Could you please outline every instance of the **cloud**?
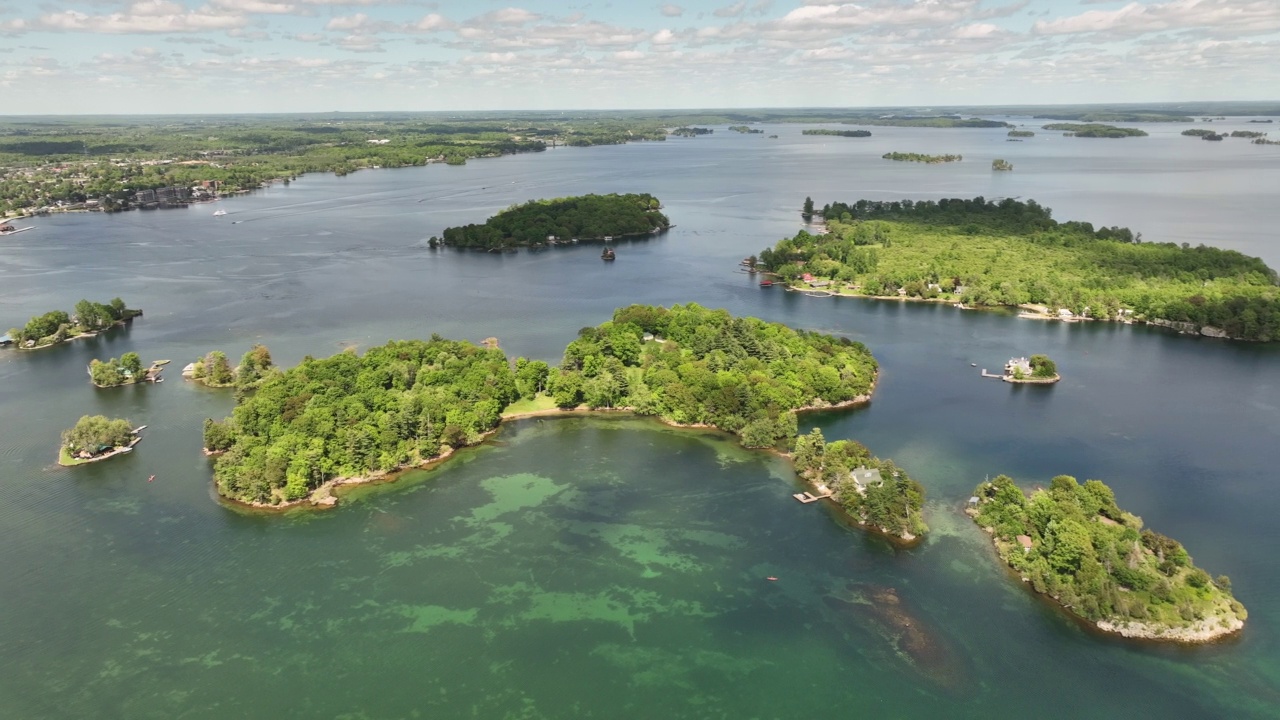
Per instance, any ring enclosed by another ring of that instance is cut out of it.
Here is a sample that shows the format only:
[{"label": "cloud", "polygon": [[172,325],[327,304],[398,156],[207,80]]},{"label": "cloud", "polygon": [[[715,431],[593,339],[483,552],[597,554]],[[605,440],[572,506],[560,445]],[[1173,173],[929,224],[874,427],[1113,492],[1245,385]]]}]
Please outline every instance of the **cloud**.
[{"label": "cloud", "polygon": [[467,24],[474,26],[491,26],[496,25],[517,26],[540,20],[542,16],[520,8],[509,7],[502,9],[488,12],[469,20]]},{"label": "cloud", "polygon": [[740,17],[746,9],[747,5],[746,0],[740,0],[740,1],[727,6],[715,9],[713,12],[714,17],[727,18]]},{"label": "cloud", "polygon": [[670,17],[679,17],[683,15],[684,9],[680,6],[668,3],[661,6],[660,8],[660,12],[663,16]]},{"label": "cloud", "polygon": [[229,57],[241,54],[244,50],[230,46],[218,44],[210,47],[203,48],[203,52],[225,57]]},{"label": "cloud", "polygon": [[33,25],[33,29],[60,32],[85,32],[110,34],[203,32],[214,30],[228,30],[245,26],[248,22],[244,16],[220,14],[205,8],[193,11],[178,3],[161,0],[144,0],[133,4],[124,12],[118,12],[105,15],[91,15],[73,10],[44,14]]},{"label": "cloud", "polygon": [[291,14],[298,13],[301,9],[300,5],[290,2],[281,2],[277,0],[209,0],[210,6],[222,11],[232,13],[267,14]]},{"label": "cloud", "polygon": [[1067,35],[1089,33],[1097,33],[1115,37],[1134,37],[1153,32],[1178,31],[1196,31],[1204,33],[1227,31],[1236,34],[1264,34],[1280,31],[1280,3],[1270,0],[1172,0],[1171,2],[1147,4],[1132,2],[1117,10],[1090,10],[1078,15],[1038,21],[1033,25],[1032,32],[1039,35]]}]

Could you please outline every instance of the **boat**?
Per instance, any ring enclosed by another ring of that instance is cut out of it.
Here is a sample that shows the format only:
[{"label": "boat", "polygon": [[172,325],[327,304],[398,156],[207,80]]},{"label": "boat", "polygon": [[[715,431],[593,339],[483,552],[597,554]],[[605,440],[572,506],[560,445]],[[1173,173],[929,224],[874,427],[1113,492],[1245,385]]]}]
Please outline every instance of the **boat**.
[{"label": "boat", "polygon": [[30,226],[19,228],[17,228],[10,224],[4,223],[0,225],[0,235],[6,236],[34,229],[34,226]]},{"label": "boat", "polygon": [[222,216],[227,214],[226,210],[220,208],[213,213],[213,216]]},{"label": "boat", "polygon": [[606,261],[612,261],[616,259],[616,255],[613,249],[606,247],[602,253],[601,258]]},{"label": "boat", "polygon": [[759,283],[760,287],[772,287],[774,283],[772,282],[774,281],[766,280]]}]

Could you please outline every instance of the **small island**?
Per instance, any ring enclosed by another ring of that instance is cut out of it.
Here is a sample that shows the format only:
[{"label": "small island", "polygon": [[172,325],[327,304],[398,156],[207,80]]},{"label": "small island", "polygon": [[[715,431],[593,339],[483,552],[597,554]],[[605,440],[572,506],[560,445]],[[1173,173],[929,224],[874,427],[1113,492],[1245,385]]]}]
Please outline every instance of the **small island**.
[{"label": "small island", "polygon": [[157,361],[144,370],[140,357],[137,353],[129,352],[123,354],[119,359],[111,358],[106,361],[92,360],[88,368],[88,373],[93,384],[100,388],[109,388],[145,382],[154,383],[162,382],[161,372],[168,361]]},{"label": "small island", "polygon": [[1009,162],[1003,159],[996,159],[992,161],[992,171],[1013,171],[1013,165]]},{"label": "small island", "polygon": [[488,219],[484,224],[473,224],[445,229],[441,238],[432,237],[428,243],[431,248],[440,244],[453,247],[500,251],[523,247],[537,247],[593,240],[611,241],[619,238],[650,236],[670,228],[670,220],[660,211],[661,203],[655,196],[644,194],[630,194],[588,195],[530,202],[509,208]]},{"label": "small island", "polygon": [[713,134],[714,130],[709,128],[697,127],[686,127],[677,127],[669,132],[670,135],[680,137],[696,137],[696,136]]},{"label": "small island", "polygon": [[760,129],[755,129],[745,125],[728,126],[728,130],[742,134],[763,134],[764,131]]},{"label": "small island", "polygon": [[1035,137],[1035,132],[1028,130],[1010,130],[1007,134],[1008,137],[1015,138],[1020,138]]},{"label": "small island", "polygon": [[[868,402],[876,380],[877,362],[861,343],[691,305],[664,307],[634,305],[616,310],[611,321],[583,329],[565,349],[560,367],[520,358],[512,365],[494,341],[484,347],[434,336],[428,341],[398,341],[368,350],[362,357],[348,351],[267,375],[253,393],[239,393],[232,417],[204,424],[205,454],[215,455],[214,480],[219,495],[241,504],[276,509],[306,504],[324,507],[336,504],[335,487],[389,477],[398,470],[427,465],[484,440],[504,420],[592,411],[624,412],[655,417],[673,426],[717,429],[733,434],[746,448],[790,449],[797,436],[797,412],[848,407]],[[897,536],[918,535],[925,527],[908,511],[911,504],[891,507],[906,514],[903,525],[883,514],[879,502],[919,489],[856,446],[836,446],[829,466],[884,468],[887,489],[865,487],[864,501],[845,494],[839,501],[865,523]],[[821,470],[802,458],[809,473]]]},{"label": "small island", "polygon": [[806,129],[802,131],[802,135],[825,136],[832,136],[856,138],[869,137],[873,134],[866,130],[844,130],[822,129]]},{"label": "small island", "polygon": [[797,437],[792,457],[797,473],[812,484],[818,495],[804,493],[794,496],[803,502],[829,497],[861,525],[892,538],[911,543],[928,531],[922,515],[924,488],[891,461],[876,458],[860,443],[850,440],[840,440],[828,443],[819,429],[815,428],[808,434]]},{"label": "small island", "polygon": [[1253,131],[1235,130],[1230,133],[1230,137],[1237,138],[1248,138],[1250,139],[1263,137],[1267,134],[1265,132]]},{"label": "small island", "polygon": [[1141,129],[1120,127],[1099,123],[1054,123],[1043,126],[1044,130],[1064,131],[1064,135],[1085,138],[1112,138],[1145,137],[1149,134]]},{"label": "small island", "polygon": [[977,486],[966,511],[978,525],[991,534],[999,556],[1037,592],[1052,598],[1064,609],[1102,631],[1127,637],[1179,643],[1211,642],[1241,630],[1248,612],[1231,594],[1231,583],[1225,575],[1214,579],[1195,565],[1183,546],[1177,541],[1143,527],[1141,519],[1118,508],[1112,489],[1096,479],[1081,484],[1070,475],[1055,476],[1048,489],[1036,489],[1029,497],[1008,477],[1003,475]]},{"label": "small island", "polygon": [[183,377],[213,388],[227,388],[234,387],[238,390],[247,390],[256,388],[271,372],[278,372],[274,365],[269,351],[264,345],[256,344],[243,355],[239,364],[236,368],[231,367],[225,354],[220,351],[213,351],[185,366],[182,372]]},{"label": "small island", "polygon": [[919,162],[929,164],[935,164],[962,161],[963,157],[958,154],[933,155],[917,153],[894,152],[890,152],[883,155],[882,159],[904,162]]},{"label": "small island", "polygon": [[1280,140],[1270,140],[1264,137],[1260,137],[1252,140],[1252,144],[1261,145],[1280,145]]},{"label": "small island", "polygon": [[62,433],[58,464],[67,467],[105,460],[132,451],[133,447],[141,440],[141,432],[146,426],[136,428],[126,419],[110,419],[102,415],[92,416],[85,415],[74,426]]},{"label": "small island", "polygon": [[959,115],[924,116],[902,115],[889,115],[885,116],[858,116],[840,119],[844,124],[857,125],[896,127],[942,128],[972,128],[976,129],[991,128],[1010,128],[1015,127],[1007,122],[975,118],[965,118]]},{"label": "small island", "polygon": [[63,311],[53,311],[31,318],[22,329],[11,329],[8,335],[19,349],[30,350],[46,348],[66,341],[84,337],[91,337],[104,330],[124,324],[143,314],[141,310],[129,309],[119,297],[106,304],[96,303],[83,299],[76,304],[74,317]]},{"label": "small island", "polygon": [[1216,134],[1213,130],[1196,128],[1183,130],[1180,134],[1184,136],[1195,137],[1202,137]]},{"label": "small island", "polygon": [[1011,383],[1042,384],[1052,384],[1062,380],[1057,371],[1056,363],[1046,355],[1036,354],[1028,358],[1024,357],[1012,358],[1006,363],[1002,380]]}]

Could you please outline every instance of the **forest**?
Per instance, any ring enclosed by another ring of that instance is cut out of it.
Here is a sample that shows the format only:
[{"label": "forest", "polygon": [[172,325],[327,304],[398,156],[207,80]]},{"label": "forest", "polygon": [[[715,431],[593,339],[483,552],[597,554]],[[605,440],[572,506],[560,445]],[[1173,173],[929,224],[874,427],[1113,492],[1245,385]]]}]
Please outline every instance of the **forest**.
[{"label": "forest", "polygon": [[505,409],[518,400],[547,399],[551,407],[629,410],[684,425],[712,425],[737,435],[746,447],[788,446],[797,434],[796,410],[836,405],[870,395],[876,375],[876,361],[862,344],[690,305],[669,308],[636,305],[616,310],[611,321],[584,329],[566,348],[560,368],[520,358],[512,365],[502,351],[433,336],[429,341],[398,341],[358,354],[346,351],[326,359],[307,358],[296,368],[265,373],[255,387],[237,395],[237,406],[229,419],[205,422],[205,449],[220,454],[213,473],[219,493],[238,501],[274,504],[300,499],[330,478],[362,476],[418,464],[453,449],[477,443],[498,424]]},{"label": "forest", "polygon": [[867,347],[843,338],[802,331],[752,318],[736,318],[722,310],[709,310],[692,303],[669,308],[635,305],[616,310],[612,321],[593,328],[584,328],[565,350],[562,364],[547,378],[547,390],[558,407],[629,408],[642,415],[655,415],[681,425],[710,425],[737,435],[746,447],[761,448],[789,441],[796,435],[796,410],[846,403],[870,394],[878,366]]},{"label": "forest", "polygon": [[491,217],[483,224],[472,224],[444,229],[441,238],[431,238],[428,244],[434,248],[439,242],[446,246],[490,250],[497,250],[583,240],[598,240],[604,238],[654,234],[668,228],[671,222],[660,212],[661,204],[653,195],[644,194],[628,194],[588,195],[547,200],[537,200],[513,206]]},{"label": "forest", "polygon": [[1071,310],[1076,316],[1110,320],[1186,323],[1205,332],[1237,339],[1268,341],[1280,339],[1280,293],[1275,272],[1259,259],[1215,247],[1146,242],[1126,227],[1095,227],[1087,222],[1053,220],[1050,210],[1032,201],[976,199],[965,200],[833,203],[821,209],[829,232],[816,236],[804,231],[758,254],[758,264],[794,284],[805,274],[837,282],[831,289],[842,294],[942,299],[970,306],[1016,306],[1030,304]]},{"label": "forest", "polygon": [[963,156],[956,154],[931,155],[929,154],[898,152],[896,151],[883,154],[882,159],[904,162],[919,162],[929,164],[939,164],[941,163],[963,161]]},{"label": "forest", "polygon": [[[882,460],[873,456],[864,445],[852,440],[826,441],[820,429],[814,428],[809,433],[796,437],[792,458],[798,473],[806,479],[825,486],[834,492],[834,498],[849,515],[885,534],[906,539],[914,539],[927,531],[922,512],[925,489],[890,460]],[[874,472],[870,481],[865,481],[868,469]]]},{"label": "forest", "polygon": [[1196,565],[1179,542],[1144,527],[1141,519],[1118,508],[1112,489],[1096,479],[1080,484],[1073,476],[1061,475],[1052,479],[1048,489],[1038,489],[1027,496],[1009,477],[1002,475],[975,488],[976,505],[967,511],[980,526],[991,529],[1000,557],[1028,581],[1036,592],[1049,595],[1073,613],[1091,621],[1136,622],[1156,628],[1182,627],[1201,621],[1246,619],[1246,609],[1232,597],[1230,580],[1224,575],[1214,579]]},{"label": "forest", "polygon": [[870,137],[872,133],[866,130],[843,130],[821,129],[806,129],[802,131],[802,135],[828,136],[851,137],[859,138],[862,137]]},{"label": "forest", "polygon": [[1006,122],[974,118],[963,118],[957,115],[929,116],[921,116],[904,115],[900,116],[864,116],[842,120],[845,124],[897,127],[958,128],[1004,128],[1013,126]]},{"label": "forest", "polygon": [[38,348],[58,343],[86,333],[96,332],[141,315],[141,311],[127,308],[123,300],[115,298],[108,303],[97,303],[83,299],[76,304],[74,315],[58,310],[30,318],[24,327],[10,329],[8,334],[20,348]]},{"label": "forest", "polygon": [[1042,126],[1046,130],[1064,131],[1064,135],[1087,138],[1112,138],[1145,137],[1149,134],[1140,129],[1119,127],[1098,123],[1054,123]]}]

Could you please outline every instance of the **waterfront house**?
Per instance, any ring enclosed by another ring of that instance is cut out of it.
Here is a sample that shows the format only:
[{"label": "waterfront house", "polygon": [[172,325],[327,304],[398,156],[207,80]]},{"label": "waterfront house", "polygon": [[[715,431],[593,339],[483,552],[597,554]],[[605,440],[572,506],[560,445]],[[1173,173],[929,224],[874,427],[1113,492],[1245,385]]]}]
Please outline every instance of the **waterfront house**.
[{"label": "waterfront house", "polygon": [[1070,310],[1065,308],[1059,308],[1057,312],[1059,318],[1068,319],[1074,317],[1074,313]]},{"label": "waterfront house", "polygon": [[1011,358],[1006,364],[1004,370],[1006,375],[1017,375],[1019,371],[1025,376],[1031,376],[1033,371],[1031,367],[1029,359],[1025,357],[1019,357],[1017,358]]},{"label": "waterfront house", "polygon": [[1018,535],[1016,538],[1017,542],[1022,546],[1024,553],[1028,552],[1031,550],[1033,542],[1029,536],[1025,535]]},{"label": "waterfront house", "polygon": [[864,466],[855,469],[850,473],[860,491],[868,486],[882,484],[883,480],[881,475],[878,469],[871,469]]}]

